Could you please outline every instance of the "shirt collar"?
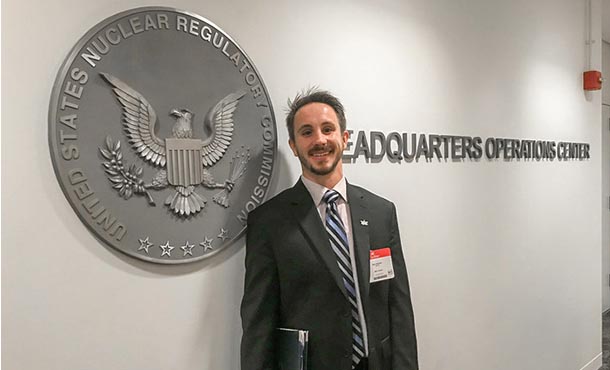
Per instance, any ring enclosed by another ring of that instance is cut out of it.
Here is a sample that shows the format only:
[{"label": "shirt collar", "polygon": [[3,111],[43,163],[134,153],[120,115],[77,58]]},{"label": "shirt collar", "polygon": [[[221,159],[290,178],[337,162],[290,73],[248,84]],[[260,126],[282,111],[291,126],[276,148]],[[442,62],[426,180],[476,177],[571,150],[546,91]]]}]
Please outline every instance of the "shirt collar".
[{"label": "shirt collar", "polygon": [[[303,183],[309,192],[316,206],[319,206],[322,201],[323,201],[323,197],[327,190],[329,189],[315,182],[308,179],[301,175],[301,179]],[[338,192],[343,200],[347,203],[346,179],[345,179],[344,175],[334,187],[333,189]]]}]

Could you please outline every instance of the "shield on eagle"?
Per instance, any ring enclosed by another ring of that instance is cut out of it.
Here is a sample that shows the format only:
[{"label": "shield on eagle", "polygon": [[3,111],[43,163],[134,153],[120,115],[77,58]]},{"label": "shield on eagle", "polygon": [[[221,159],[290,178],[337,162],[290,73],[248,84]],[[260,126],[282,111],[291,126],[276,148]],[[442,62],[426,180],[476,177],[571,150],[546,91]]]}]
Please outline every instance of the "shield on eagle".
[{"label": "shield on eagle", "polygon": [[174,138],[166,138],[165,140],[167,163],[167,179],[170,184],[176,186],[182,186],[186,187],[192,185],[197,185],[201,183],[203,179],[203,174],[202,155],[201,150],[203,146],[202,140],[196,139]]}]

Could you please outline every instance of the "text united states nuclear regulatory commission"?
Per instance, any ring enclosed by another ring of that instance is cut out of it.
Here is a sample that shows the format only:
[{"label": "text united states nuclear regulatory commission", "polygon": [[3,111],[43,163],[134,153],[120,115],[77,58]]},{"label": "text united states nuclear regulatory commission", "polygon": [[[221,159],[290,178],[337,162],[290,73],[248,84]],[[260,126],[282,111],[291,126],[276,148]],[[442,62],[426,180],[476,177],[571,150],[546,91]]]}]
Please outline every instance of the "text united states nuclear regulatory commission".
[{"label": "text united states nuclear regulatory commission", "polygon": [[171,264],[194,262],[214,255],[238,240],[245,230],[248,213],[265,200],[271,182],[277,150],[276,125],[270,98],[254,63],[232,38],[209,20],[194,13],[165,7],[146,7],[127,10],[105,19],[93,26],[71,49],[60,68],[51,96],[49,115],[49,142],[54,169],[66,198],[85,226],[106,244],[133,257],[149,262]]}]

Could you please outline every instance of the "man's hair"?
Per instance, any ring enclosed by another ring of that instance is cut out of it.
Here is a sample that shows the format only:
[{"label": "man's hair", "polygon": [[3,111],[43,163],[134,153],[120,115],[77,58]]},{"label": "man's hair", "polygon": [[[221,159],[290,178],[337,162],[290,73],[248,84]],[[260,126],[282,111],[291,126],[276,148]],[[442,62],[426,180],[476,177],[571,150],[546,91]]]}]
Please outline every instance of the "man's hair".
[{"label": "man's hair", "polygon": [[338,118],[340,127],[342,134],[346,129],[346,122],[344,106],[342,104],[339,99],[327,91],[318,89],[317,87],[313,87],[300,92],[292,99],[288,99],[288,113],[286,119],[286,123],[290,140],[294,141],[295,137],[294,128],[294,119],[298,110],[304,106],[311,103],[322,103],[331,107],[335,112]]}]

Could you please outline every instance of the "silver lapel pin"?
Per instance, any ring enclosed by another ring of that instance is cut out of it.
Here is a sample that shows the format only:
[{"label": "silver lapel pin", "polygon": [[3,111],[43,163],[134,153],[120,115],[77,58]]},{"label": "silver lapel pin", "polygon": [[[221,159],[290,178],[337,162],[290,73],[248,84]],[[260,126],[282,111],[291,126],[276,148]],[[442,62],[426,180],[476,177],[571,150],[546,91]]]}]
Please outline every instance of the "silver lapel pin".
[{"label": "silver lapel pin", "polygon": [[360,222],[362,226],[368,226],[368,220],[362,219],[361,218]]}]

